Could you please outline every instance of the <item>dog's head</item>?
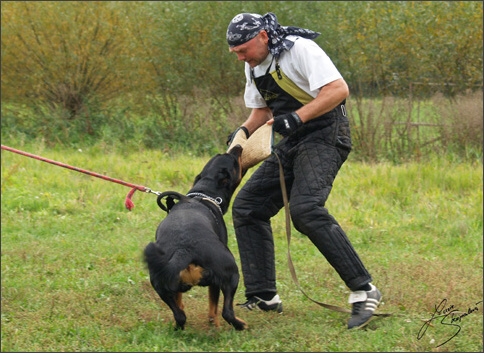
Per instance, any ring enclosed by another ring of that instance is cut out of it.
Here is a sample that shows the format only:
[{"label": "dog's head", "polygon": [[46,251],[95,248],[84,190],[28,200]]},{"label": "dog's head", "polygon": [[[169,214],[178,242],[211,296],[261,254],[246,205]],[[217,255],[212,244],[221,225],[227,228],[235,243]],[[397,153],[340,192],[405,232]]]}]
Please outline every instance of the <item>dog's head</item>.
[{"label": "dog's head", "polygon": [[227,210],[232,196],[237,187],[240,183],[242,179],[243,173],[241,166],[241,157],[243,148],[237,144],[226,153],[222,154],[218,154],[211,158],[200,173],[196,177],[192,188],[189,193],[199,192],[215,198],[219,197],[223,199],[220,206],[224,215]]}]

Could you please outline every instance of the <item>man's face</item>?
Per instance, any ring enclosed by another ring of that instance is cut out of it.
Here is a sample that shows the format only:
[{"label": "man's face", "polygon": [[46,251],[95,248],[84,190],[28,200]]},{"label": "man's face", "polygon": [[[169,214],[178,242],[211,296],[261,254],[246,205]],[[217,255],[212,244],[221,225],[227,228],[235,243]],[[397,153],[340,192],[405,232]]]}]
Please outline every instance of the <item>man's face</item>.
[{"label": "man's face", "polygon": [[250,40],[245,43],[238,46],[233,47],[229,48],[229,51],[235,53],[237,56],[238,60],[244,61],[248,63],[250,67],[254,67],[258,65],[264,61],[269,53],[268,46],[268,36],[266,31],[262,30],[259,34]]}]

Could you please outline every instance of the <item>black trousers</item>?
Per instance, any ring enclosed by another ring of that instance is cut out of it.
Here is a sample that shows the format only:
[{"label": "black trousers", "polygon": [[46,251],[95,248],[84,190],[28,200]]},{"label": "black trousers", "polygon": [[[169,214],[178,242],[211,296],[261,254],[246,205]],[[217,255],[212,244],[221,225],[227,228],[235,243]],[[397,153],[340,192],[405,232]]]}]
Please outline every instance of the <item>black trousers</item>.
[{"label": "black trousers", "polygon": [[[372,281],[372,279],[346,235],[338,223],[325,207],[325,203],[330,193],[335,178],[351,149],[351,141],[348,121],[345,115],[344,107],[339,107],[327,114],[333,114],[330,125],[322,118],[306,123],[292,135],[280,141],[275,150],[283,164],[291,217],[294,227],[308,237],[337,272],[350,290],[354,291]],[[270,219],[283,207],[283,201],[279,177],[279,165],[276,157],[272,155],[261,164],[237,194],[232,207],[234,225],[241,261],[246,297],[262,292],[276,292],[276,277],[274,244]]]}]

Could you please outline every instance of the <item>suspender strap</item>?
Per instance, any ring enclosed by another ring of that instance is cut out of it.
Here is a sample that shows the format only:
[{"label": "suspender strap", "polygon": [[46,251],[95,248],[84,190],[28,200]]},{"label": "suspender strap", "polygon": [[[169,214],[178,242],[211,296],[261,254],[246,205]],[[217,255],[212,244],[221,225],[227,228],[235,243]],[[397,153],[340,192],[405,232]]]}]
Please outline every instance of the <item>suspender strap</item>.
[{"label": "suspender strap", "polygon": [[278,63],[276,60],[276,70],[271,73],[272,77],[279,87],[280,87],[294,98],[300,102],[301,104],[305,105],[314,99],[313,97],[303,90],[287,77],[284,72],[280,68]]}]

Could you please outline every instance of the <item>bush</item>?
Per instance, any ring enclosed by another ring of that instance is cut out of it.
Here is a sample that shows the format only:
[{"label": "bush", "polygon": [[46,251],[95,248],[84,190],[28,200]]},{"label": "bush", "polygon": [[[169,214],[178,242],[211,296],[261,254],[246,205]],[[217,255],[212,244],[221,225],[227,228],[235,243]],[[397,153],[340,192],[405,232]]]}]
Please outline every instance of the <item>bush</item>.
[{"label": "bush", "polygon": [[442,118],[442,124],[440,128],[440,133],[442,140],[442,145],[448,149],[457,151],[461,154],[466,154],[470,152],[474,158],[481,158],[482,154],[483,130],[483,98],[482,91],[467,95],[459,95],[453,100],[447,101],[441,96],[436,97],[436,105]]}]

